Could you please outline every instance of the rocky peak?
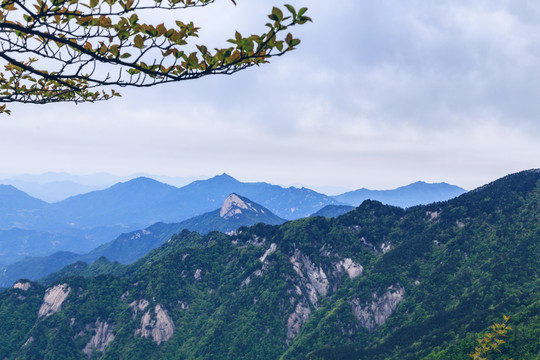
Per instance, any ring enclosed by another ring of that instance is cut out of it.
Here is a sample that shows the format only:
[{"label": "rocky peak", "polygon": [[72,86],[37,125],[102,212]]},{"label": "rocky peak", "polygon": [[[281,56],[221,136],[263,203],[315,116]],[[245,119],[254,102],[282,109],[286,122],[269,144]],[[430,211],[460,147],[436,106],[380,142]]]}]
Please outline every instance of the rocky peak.
[{"label": "rocky peak", "polygon": [[246,210],[251,211],[258,213],[259,211],[249,202],[245,199],[234,193],[226,198],[221,208],[220,213],[220,217],[224,218],[226,219],[242,213],[242,210]]}]

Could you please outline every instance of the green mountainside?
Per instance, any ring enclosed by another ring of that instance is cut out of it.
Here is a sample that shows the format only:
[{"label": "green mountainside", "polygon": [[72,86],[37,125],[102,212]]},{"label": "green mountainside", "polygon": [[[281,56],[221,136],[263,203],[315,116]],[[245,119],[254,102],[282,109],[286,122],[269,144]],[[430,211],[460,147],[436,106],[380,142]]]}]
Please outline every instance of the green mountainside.
[{"label": "green mountainside", "polygon": [[369,201],[337,218],[312,217],[273,226],[260,224],[242,228],[230,235],[214,232],[203,235],[185,230],[131,265],[120,265],[102,259],[95,265],[87,266],[96,276],[62,278],[45,287],[22,279],[0,296],[0,359],[352,359],[370,360],[387,359],[467,359],[474,350],[475,338],[504,314],[511,316],[512,333],[500,350],[516,360],[537,360],[540,349],[539,335],[540,283],[540,170],[531,170],[508,176],[450,201],[403,209]]}]

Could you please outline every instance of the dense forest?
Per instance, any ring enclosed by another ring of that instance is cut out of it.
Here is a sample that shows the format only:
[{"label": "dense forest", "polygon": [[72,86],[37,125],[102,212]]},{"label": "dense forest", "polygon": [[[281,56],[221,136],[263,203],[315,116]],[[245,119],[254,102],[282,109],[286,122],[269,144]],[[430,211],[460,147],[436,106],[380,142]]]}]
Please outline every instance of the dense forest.
[{"label": "dense forest", "polygon": [[241,228],[230,236],[214,231],[205,236],[185,230],[131,265],[122,265],[103,258],[92,264],[76,263],[39,282],[21,280],[0,295],[0,359],[332,359],[389,360],[408,359],[445,360],[468,359],[477,343],[476,339],[504,316],[511,316],[509,336],[492,359],[512,358],[522,360],[540,359],[540,279],[540,170],[531,170],[508,176],[449,201],[403,209],[368,200],[352,211],[335,218],[316,216],[273,226],[260,224]]}]

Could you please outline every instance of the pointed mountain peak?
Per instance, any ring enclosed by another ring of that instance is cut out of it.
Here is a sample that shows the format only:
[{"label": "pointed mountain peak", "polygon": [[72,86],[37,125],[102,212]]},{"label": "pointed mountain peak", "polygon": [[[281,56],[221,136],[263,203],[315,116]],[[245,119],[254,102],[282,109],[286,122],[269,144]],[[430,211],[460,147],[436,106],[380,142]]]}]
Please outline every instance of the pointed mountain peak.
[{"label": "pointed mountain peak", "polygon": [[252,204],[249,200],[238,195],[232,192],[225,200],[220,210],[220,217],[227,219],[235,215],[241,214],[243,210],[251,211],[257,213],[259,212]]},{"label": "pointed mountain peak", "polygon": [[213,178],[209,179],[210,180],[216,180],[222,182],[237,182],[239,181],[226,173],[222,173],[224,174],[214,176]]}]

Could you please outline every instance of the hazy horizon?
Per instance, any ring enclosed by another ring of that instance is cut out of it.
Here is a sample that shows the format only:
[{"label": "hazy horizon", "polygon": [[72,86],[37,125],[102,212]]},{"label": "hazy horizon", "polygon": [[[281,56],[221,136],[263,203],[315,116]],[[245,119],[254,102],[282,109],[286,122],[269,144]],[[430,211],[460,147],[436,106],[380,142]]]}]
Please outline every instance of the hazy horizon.
[{"label": "hazy horizon", "polygon": [[[291,1],[297,7],[306,6],[314,22],[290,30],[303,41],[296,50],[261,67],[255,67],[231,76],[218,76],[145,89],[120,89],[123,97],[102,103],[34,105],[10,104],[12,115],[0,117],[0,147],[2,172],[15,174],[53,171],[86,174],[104,171],[122,176],[140,172],[170,176],[214,175],[225,172],[245,182],[263,181],[284,185],[301,184],[310,188],[341,187],[345,189],[391,189],[420,180],[432,183],[445,182],[472,189],[514,172],[540,167],[540,124],[538,120],[540,84],[540,18],[540,3],[521,0],[466,2],[418,2],[347,0],[337,4],[321,0],[305,1]],[[201,28],[201,42],[220,47],[237,29],[244,34],[265,31],[266,16],[277,1],[262,0],[256,3],[239,1],[236,7],[229,1],[217,2],[205,8],[169,13],[160,21],[171,22],[175,18],[194,19]]]},{"label": "hazy horizon", "polygon": [[172,186],[181,187],[198,180],[205,180],[225,174],[230,176],[241,182],[264,182],[285,187],[293,186],[299,188],[304,187],[332,196],[359,189],[380,190],[391,190],[418,182],[425,182],[429,184],[444,183],[461,187],[467,191],[472,189],[466,189],[458,184],[452,184],[445,181],[433,182],[429,182],[419,179],[410,183],[405,183],[394,187],[386,188],[369,188],[362,186],[354,188],[347,188],[338,184],[331,184],[320,186],[309,186],[302,183],[280,184],[272,183],[263,179],[252,181],[246,181],[231,174],[226,172],[221,174],[193,176],[171,176],[145,173],[139,172],[127,175],[117,175],[106,172],[83,174],[74,174],[66,172],[46,172],[39,174],[4,174],[0,173],[0,183],[17,181],[44,185],[62,182],[71,182],[82,185],[105,188],[121,182],[125,182],[140,177],[147,177]]}]

